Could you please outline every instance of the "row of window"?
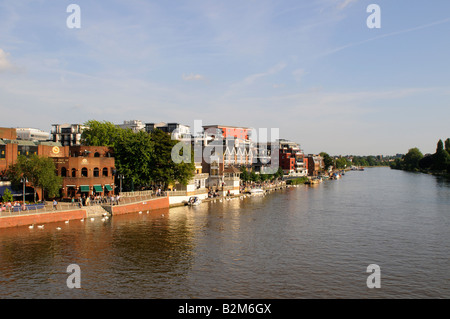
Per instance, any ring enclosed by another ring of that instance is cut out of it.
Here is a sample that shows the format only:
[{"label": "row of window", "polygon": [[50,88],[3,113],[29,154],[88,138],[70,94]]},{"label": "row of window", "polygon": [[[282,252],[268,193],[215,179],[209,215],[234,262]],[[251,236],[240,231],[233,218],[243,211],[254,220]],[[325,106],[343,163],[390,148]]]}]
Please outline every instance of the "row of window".
[{"label": "row of window", "polygon": [[[60,176],[63,177],[78,177],[77,174],[77,169],[73,168],[72,168],[70,172],[64,167],[61,168]],[[107,177],[110,175],[109,174],[113,175],[114,168],[110,169],[111,170],[109,173],[109,169],[105,167],[101,170],[102,177]],[[100,177],[100,169],[97,167],[95,167],[92,172],[92,177]],[[81,170],[81,177],[89,177],[89,173],[87,168],[83,167]]]}]

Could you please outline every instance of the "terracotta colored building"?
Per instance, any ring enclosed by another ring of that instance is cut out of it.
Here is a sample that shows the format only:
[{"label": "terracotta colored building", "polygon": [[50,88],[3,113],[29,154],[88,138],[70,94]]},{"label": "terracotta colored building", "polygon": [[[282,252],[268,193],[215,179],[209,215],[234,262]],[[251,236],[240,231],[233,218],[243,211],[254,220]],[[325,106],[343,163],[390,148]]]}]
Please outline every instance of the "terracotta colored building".
[{"label": "terracotta colored building", "polygon": [[[57,174],[63,178],[63,182],[61,192],[63,198],[78,197],[95,194],[106,195],[114,194],[114,184],[115,162],[110,147],[82,146],[62,146],[60,142],[42,141],[25,141],[10,138],[15,136],[15,129],[10,129],[0,128],[0,179],[5,179],[4,174],[11,164],[15,164],[19,155],[30,156],[34,154],[40,156],[52,158],[55,164]],[[38,196],[42,200],[42,192],[38,190]]]},{"label": "terracotta colored building", "polygon": [[62,193],[62,198],[69,198],[73,197],[78,198],[83,196],[96,195],[106,196],[114,194],[114,188],[115,162],[110,148],[101,146],[70,146],[68,155],[63,157],[54,158],[55,163],[57,170],[57,174],[63,178]]}]

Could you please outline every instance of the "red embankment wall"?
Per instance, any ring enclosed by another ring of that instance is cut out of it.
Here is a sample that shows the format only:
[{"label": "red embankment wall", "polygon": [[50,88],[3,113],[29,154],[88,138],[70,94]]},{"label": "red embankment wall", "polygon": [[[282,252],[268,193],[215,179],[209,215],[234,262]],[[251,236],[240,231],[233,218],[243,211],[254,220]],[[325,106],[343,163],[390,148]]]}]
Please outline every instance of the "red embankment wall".
[{"label": "red embankment wall", "polygon": [[165,208],[169,208],[169,199],[170,198],[166,197],[161,198],[153,199],[137,203],[128,204],[117,206],[112,206],[112,215],[117,215],[136,212],[149,210],[150,211]]},{"label": "red embankment wall", "polygon": [[0,220],[0,228],[12,227],[28,225],[37,224],[42,224],[70,220],[86,218],[87,214],[85,210],[72,210],[74,211],[53,212],[37,214],[23,215],[19,216],[1,217]]}]

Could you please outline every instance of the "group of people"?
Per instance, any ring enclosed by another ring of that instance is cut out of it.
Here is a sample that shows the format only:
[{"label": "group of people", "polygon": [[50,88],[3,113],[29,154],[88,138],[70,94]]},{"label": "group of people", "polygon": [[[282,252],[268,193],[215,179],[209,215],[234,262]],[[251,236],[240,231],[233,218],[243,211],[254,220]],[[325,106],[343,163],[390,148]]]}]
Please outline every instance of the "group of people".
[{"label": "group of people", "polygon": [[5,212],[5,211],[20,210],[26,210],[27,208],[25,203],[21,204],[20,202],[15,201],[14,203],[8,202],[4,203],[0,203],[0,211]]},{"label": "group of people", "polygon": [[76,206],[77,205],[80,207],[85,206],[98,205],[105,204],[118,205],[120,200],[120,195],[103,196],[99,195],[91,195],[87,196],[83,195],[83,196],[76,199],[73,197],[71,199],[72,205]]}]

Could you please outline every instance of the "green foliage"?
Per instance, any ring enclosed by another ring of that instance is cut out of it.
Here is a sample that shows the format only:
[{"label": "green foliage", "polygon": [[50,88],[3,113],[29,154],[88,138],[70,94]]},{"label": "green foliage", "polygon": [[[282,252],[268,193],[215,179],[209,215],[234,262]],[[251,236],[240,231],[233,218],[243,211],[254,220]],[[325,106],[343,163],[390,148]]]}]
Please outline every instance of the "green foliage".
[{"label": "green foliage", "polygon": [[444,149],[444,145],[442,141],[443,140],[439,140],[437,144],[436,152],[433,156],[433,162],[431,166],[431,170],[438,171],[442,171],[447,169],[447,167],[450,163],[450,156],[448,152]]},{"label": "green foliage", "polygon": [[40,157],[36,155],[33,155],[29,157],[19,156],[15,164],[10,166],[7,173],[13,184],[18,185],[22,183],[21,179],[25,177],[35,190],[35,200],[36,198],[36,188],[39,187],[43,189],[51,198],[59,195],[59,191],[62,183],[62,178],[56,175],[56,168],[52,159],[45,157]]},{"label": "green foliage", "polygon": [[288,185],[292,185],[305,184],[308,180],[309,179],[305,176],[304,176],[300,178],[291,179],[287,180],[286,183]]},{"label": "green foliage", "polygon": [[106,121],[102,122],[94,120],[91,120],[84,123],[85,126],[88,126],[88,128],[84,130],[81,136],[81,140],[82,144],[89,146],[108,146],[113,147],[115,144],[127,130],[123,130],[114,124]]},{"label": "green foliage", "polygon": [[318,155],[322,156],[324,163],[324,169],[327,170],[330,166],[334,166],[334,162],[330,155],[324,152],[322,152]]},{"label": "green foliage", "polygon": [[253,170],[250,174],[250,179],[252,182],[256,182],[260,181],[260,177],[258,173],[257,175]]},{"label": "green foliage", "polygon": [[336,159],[336,168],[339,169],[343,169],[347,167],[350,167],[352,164],[347,158],[343,157]]},{"label": "green foliage", "polygon": [[6,188],[2,197],[2,202],[4,203],[11,202],[13,201],[13,197],[9,189],[7,188]]},{"label": "green foliage", "polygon": [[[92,120],[85,123],[90,128],[83,131],[82,140],[86,145],[105,146],[113,147],[116,166],[117,174],[124,175],[123,188],[133,190],[137,187],[149,186],[155,184],[167,185],[176,181],[182,184],[186,185],[194,175],[195,166],[192,151],[190,162],[175,163],[171,157],[172,148],[179,142],[171,139],[171,136],[159,130],[155,130],[150,134],[142,131],[135,134],[131,129],[124,130],[109,122],[101,122]],[[184,161],[189,154],[184,154]]]},{"label": "green foliage", "polygon": [[152,159],[154,146],[149,135],[144,132],[134,133],[130,130],[124,130],[123,134],[120,135],[113,145],[114,151],[115,163],[118,174],[121,174],[125,176],[124,183],[124,188],[133,189],[135,185],[140,186],[149,185],[151,181]]},{"label": "green foliage", "polygon": [[412,171],[417,170],[421,170],[435,172],[440,172],[447,171],[447,173],[450,173],[450,155],[447,150],[450,148],[450,140],[448,137],[445,143],[445,148],[442,140],[439,140],[437,144],[436,151],[434,154],[424,157],[420,151],[416,148],[410,149],[407,154],[402,157],[402,159],[396,159],[394,163],[391,164],[391,168],[398,169],[408,170]]},{"label": "green foliage", "polygon": [[241,166],[240,169],[241,174],[240,175],[240,179],[245,182],[251,181],[250,180],[250,174],[247,170],[245,166]]},{"label": "green foliage", "polygon": [[404,156],[403,161],[403,166],[405,170],[414,171],[419,169],[419,163],[421,159],[422,161],[423,155],[418,148],[413,148],[408,151],[408,153]]}]

